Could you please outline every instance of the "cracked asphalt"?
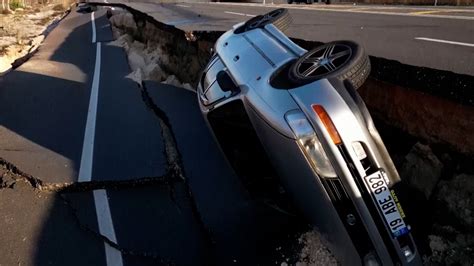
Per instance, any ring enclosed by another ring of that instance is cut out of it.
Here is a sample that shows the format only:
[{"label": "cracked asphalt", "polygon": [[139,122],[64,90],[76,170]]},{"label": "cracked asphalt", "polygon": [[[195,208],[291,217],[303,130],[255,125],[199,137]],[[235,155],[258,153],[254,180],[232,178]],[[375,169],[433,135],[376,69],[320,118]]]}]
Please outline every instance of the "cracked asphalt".
[{"label": "cracked asphalt", "polygon": [[199,111],[195,93],[179,88],[147,81],[138,85],[126,77],[130,72],[125,52],[121,48],[107,44],[114,39],[103,8],[91,14],[73,11],[52,31],[39,50],[29,61],[0,79],[0,246],[0,265],[220,265],[279,264],[295,256],[298,247],[297,238],[308,227],[299,216],[287,215],[264,203],[265,199],[251,197],[225,159],[208,131]]}]

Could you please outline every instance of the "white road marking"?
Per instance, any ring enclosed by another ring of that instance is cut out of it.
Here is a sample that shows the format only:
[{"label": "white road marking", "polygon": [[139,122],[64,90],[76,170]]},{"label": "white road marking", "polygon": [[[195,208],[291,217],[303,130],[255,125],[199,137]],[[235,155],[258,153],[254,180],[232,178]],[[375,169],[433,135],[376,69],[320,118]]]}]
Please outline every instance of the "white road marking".
[{"label": "white road marking", "polygon": [[189,8],[191,6],[180,4],[176,4],[176,6],[185,7],[185,8]]},{"label": "white road marking", "polygon": [[[324,7],[304,7],[293,5],[281,4],[277,5],[265,4],[267,5],[247,3],[243,4],[239,3],[233,3],[211,2],[199,2],[202,4],[214,5],[231,6],[249,6],[267,8],[283,7],[289,9],[311,10],[316,11],[338,12],[353,13],[359,13],[380,15],[399,16],[421,17],[430,18],[454,19],[463,20],[474,20],[474,17],[466,16],[446,15],[424,14],[402,13],[391,12],[371,10],[363,10],[355,8],[339,9],[335,9],[335,7],[330,8]],[[379,7],[384,9],[386,7]],[[393,8],[386,8],[389,9],[395,9]]]},{"label": "white road marking", "polygon": [[182,20],[167,22],[165,23],[169,25],[176,26],[186,24],[190,24],[200,22],[204,22],[204,20],[198,19],[193,19],[191,20],[187,19],[186,20]]},{"label": "white road marking", "polygon": [[460,42],[445,40],[429,38],[421,37],[417,37],[414,39],[419,40],[434,42],[443,43],[457,45],[470,47],[474,47],[474,44],[472,43],[468,43]]},{"label": "white road marking", "polygon": [[[113,7],[109,6],[107,7],[111,9],[111,10],[115,10],[116,9],[112,6]],[[106,0],[104,0],[104,3],[108,4],[110,3]]]},{"label": "white road marking", "polygon": [[224,11],[224,13],[235,15],[245,16],[250,17],[254,17],[255,15],[240,13],[236,12]]},{"label": "white road marking", "polygon": [[[101,189],[93,191],[96,211],[100,233],[114,243],[117,243],[111,215],[110,208],[107,195],[106,190]],[[106,265],[109,266],[123,266],[122,256],[120,251],[112,247],[107,243],[105,241]]]},{"label": "white road marking", "polygon": [[92,32],[92,43],[95,43],[96,41],[96,33],[95,18],[94,12],[91,12],[91,16]]},{"label": "white road marking", "polygon": [[[101,65],[101,43],[97,41],[96,46],[96,57],[90,97],[83,143],[80,166],[78,176],[78,182],[87,182],[91,181],[92,177],[93,155],[95,135],[96,121],[98,100]],[[117,243],[109,205],[107,195],[105,190],[95,190],[93,192],[97,218],[98,220],[99,232],[113,242]],[[120,251],[110,246],[108,243],[104,242],[106,259],[107,266],[123,266],[122,256]],[[93,32],[93,42],[96,41],[96,37],[94,16],[94,12],[92,12],[91,17]]]},{"label": "white road marking", "polygon": [[[108,8],[112,9],[110,10],[115,10],[115,7],[111,6],[108,6]],[[110,3],[106,0],[104,0],[104,3],[108,4]]]},{"label": "white road marking", "polygon": [[84,138],[81,160],[78,177],[78,182],[87,182],[91,181],[92,173],[93,151],[95,134],[96,118],[98,98],[99,83],[100,79],[101,55],[101,43],[99,42],[96,47],[96,57],[95,66],[92,84],[87,117]]}]

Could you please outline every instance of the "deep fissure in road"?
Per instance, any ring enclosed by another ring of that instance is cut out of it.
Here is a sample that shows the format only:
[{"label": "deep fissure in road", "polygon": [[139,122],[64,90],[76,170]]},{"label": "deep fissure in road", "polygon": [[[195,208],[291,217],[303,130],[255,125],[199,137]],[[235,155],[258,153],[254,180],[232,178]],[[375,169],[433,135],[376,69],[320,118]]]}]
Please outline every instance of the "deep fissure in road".
[{"label": "deep fissure in road", "polygon": [[174,179],[175,174],[169,173],[163,176],[153,177],[139,177],[135,178],[131,177],[127,180],[94,180],[86,182],[58,183],[49,183],[25,173],[12,164],[0,157],[0,166],[11,174],[6,177],[1,177],[0,188],[14,188],[14,183],[21,181],[28,183],[33,188],[41,192],[85,192],[100,189],[114,189],[133,188],[147,186],[162,185],[166,184]]},{"label": "deep fissure in road", "polygon": [[[206,262],[210,263],[212,259],[211,249],[214,242],[212,238],[212,234],[203,221],[198,209],[190,187],[186,179],[181,156],[177,146],[175,134],[173,132],[172,126],[165,112],[158,107],[153,101],[149,94],[145,83],[141,82],[140,87],[143,99],[144,102],[147,106],[156,116],[160,123],[162,136],[165,146],[165,152],[167,157],[168,167],[168,173],[174,178],[184,183],[186,191],[191,202],[191,207],[193,214],[198,222],[205,237],[205,242],[208,246],[205,249],[207,253],[205,257],[208,261]],[[170,193],[172,196],[173,192],[172,185],[170,185]]]}]

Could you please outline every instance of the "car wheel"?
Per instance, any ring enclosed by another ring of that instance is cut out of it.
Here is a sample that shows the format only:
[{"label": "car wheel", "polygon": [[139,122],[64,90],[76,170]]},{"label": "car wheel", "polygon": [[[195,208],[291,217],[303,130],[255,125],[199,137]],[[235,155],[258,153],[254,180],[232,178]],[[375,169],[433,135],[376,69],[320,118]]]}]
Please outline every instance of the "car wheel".
[{"label": "car wheel", "polygon": [[284,32],[288,29],[292,21],[292,19],[287,9],[280,8],[272,11],[266,14],[257,16],[251,19],[245,23],[243,32],[249,31],[257,28],[261,28],[268,24],[272,24],[281,31]]},{"label": "car wheel", "polygon": [[314,2],[314,0],[306,0],[306,4],[313,4]]},{"label": "car wheel", "polygon": [[335,41],[320,46],[306,53],[291,65],[289,71],[289,78],[291,82],[298,85],[302,85],[324,78],[328,78],[335,77],[343,81],[348,80],[356,90],[366,81],[370,71],[370,61],[368,57],[365,53],[362,47],[355,43],[350,41]]},{"label": "car wheel", "polygon": [[293,2],[293,0],[287,0],[288,5],[289,4],[292,4]]}]

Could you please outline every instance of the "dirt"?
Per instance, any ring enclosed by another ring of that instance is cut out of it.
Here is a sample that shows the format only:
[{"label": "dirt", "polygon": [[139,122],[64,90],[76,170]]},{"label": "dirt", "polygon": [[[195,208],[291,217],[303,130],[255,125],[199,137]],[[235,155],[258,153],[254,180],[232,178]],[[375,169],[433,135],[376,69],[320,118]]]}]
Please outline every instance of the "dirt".
[{"label": "dirt", "polygon": [[48,5],[38,9],[27,8],[10,14],[0,15],[0,74],[10,69],[13,62],[19,58],[23,57],[33,50],[31,48],[38,46],[43,39],[39,40],[40,36],[45,35],[47,29],[49,25],[60,18],[64,14],[64,10],[57,10],[58,8],[54,5]]},{"label": "dirt", "polygon": [[[192,84],[186,88],[195,87],[200,71],[207,63],[211,55],[211,49],[213,46],[213,42],[204,39],[200,39],[193,34],[182,32],[176,29],[170,31],[166,26],[155,21],[156,23],[146,20],[137,22],[132,14],[122,10],[109,11],[110,21],[114,28],[114,34],[117,40],[114,44],[123,46],[129,55],[129,59],[132,70],[135,71],[135,67],[137,63],[144,62],[146,67],[141,67],[141,73],[133,75],[137,77],[141,75],[143,78],[158,81],[165,81],[170,75],[174,75],[179,82],[185,84]],[[171,79],[167,82],[173,82]]]},{"label": "dirt", "polygon": [[316,231],[311,231],[302,235],[299,240],[303,247],[301,250],[299,255],[300,259],[296,264],[298,266],[321,265],[327,265],[334,266],[339,264],[336,259],[330,252],[326,247],[322,238],[320,234]]},{"label": "dirt", "polygon": [[121,47],[126,51],[129,65],[132,71],[127,77],[141,85],[143,80],[148,80],[155,81],[183,88],[191,91],[195,91],[189,83],[183,83],[174,75],[162,69],[163,65],[165,69],[169,64],[169,60],[168,56],[156,43],[150,42],[144,43],[134,39],[125,29],[131,30],[132,32],[136,31],[133,18],[129,13],[119,13],[110,19],[113,29],[115,41],[108,44]]},{"label": "dirt", "polygon": [[457,152],[447,145],[430,143],[420,139],[387,124],[387,122],[375,119],[375,123],[397,168],[402,180],[398,187],[397,193],[402,202],[403,207],[407,215],[420,251],[423,255],[424,265],[471,265],[474,261],[474,211],[474,168],[471,164],[474,160],[473,156]]}]

